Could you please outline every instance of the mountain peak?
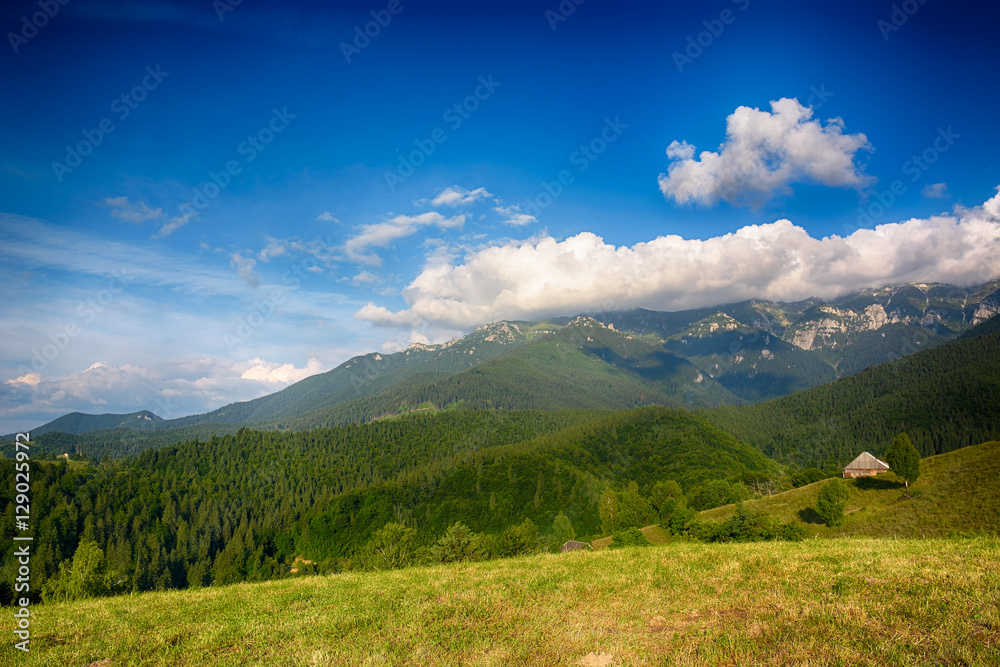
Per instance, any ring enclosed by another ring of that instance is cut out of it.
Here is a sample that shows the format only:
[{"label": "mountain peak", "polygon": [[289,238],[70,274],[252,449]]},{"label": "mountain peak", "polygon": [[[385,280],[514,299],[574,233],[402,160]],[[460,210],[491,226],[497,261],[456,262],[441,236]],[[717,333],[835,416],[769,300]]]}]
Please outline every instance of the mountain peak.
[{"label": "mountain peak", "polygon": [[519,327],[515,324],[502,320],[495,322],[483,325],[474,330],[472,334],[483,334],[482,340],[486,342],[496,342],[501,344],[516,343],[523,335]]}]

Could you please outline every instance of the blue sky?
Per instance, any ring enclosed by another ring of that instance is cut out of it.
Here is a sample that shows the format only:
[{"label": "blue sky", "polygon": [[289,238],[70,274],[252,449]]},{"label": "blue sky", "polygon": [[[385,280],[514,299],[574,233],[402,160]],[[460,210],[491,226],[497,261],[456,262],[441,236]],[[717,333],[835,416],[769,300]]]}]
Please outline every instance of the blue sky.
[{"label": "blue sky", "polygon": [[485,322],[638,306],[667,310],[751,298],[831,297],[868,284],[913,280],[976,283],[997,277],[1000,133],[996,130],[997,9],[990,3],[788,2],[616,3],[597,0],[529,3],[355,2],[68,2],[43,2],[6,3],[0,14],[6,37],[0,55],[0,255],[5,271],[0,322],[0,432],[29,428],[68,411],[124,412],[145,408],[171,418],[268,393],[362,352],[399,350],[416,341],[440,342]]}]

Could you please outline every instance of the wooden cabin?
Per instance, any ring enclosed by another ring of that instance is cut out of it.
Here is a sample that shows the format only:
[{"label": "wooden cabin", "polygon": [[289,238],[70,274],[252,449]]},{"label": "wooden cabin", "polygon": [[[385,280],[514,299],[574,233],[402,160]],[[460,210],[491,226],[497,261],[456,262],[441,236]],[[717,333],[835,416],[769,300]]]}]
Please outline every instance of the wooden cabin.
[{"label": "wooden cabin", "polygon": [[592,549],[591,545],[589,543],[578,541],[570,540],[564,543],[560,549],[560,551],[564,553],[584,549]]},{"label": "wooden cabin", "polygon": [[885,472],[890,470],[889,465],[866,451],[861,454],[845,467],[843,473],[844,478],[853,478],[874,476],[881,472]]}]

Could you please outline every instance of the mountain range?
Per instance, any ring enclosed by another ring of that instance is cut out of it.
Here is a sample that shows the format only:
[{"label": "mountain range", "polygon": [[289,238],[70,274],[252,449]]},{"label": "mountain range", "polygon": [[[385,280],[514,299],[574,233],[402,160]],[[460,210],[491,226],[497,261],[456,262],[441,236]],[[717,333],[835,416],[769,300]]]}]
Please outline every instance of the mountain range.
[{"label": "mountain range", "polygon": [[393,354],[371,353],[354,357],[330,371],[314,375],[271,395],[168,421],[146,410],[128,414],[68,414],[32,430],[33,437],[46,435],[42,447],[58,452],[89,441],[88,452],[119,455],[184,439],[233,432],[241,427],[295,430],[363,422],[412,412],[455,409],[624,409],[653,404],[679,408],[711,408],[754,403],[793,394],[951,340],[1000,311],[1000,280],[972,287],[917,283],[860,291],[836,300],[810,299],[794,303],[760,300],[675,312],[644,310],[587,313],[538,321],[504,321],[483,325],[465,336],[438,345],[416,344]]}]

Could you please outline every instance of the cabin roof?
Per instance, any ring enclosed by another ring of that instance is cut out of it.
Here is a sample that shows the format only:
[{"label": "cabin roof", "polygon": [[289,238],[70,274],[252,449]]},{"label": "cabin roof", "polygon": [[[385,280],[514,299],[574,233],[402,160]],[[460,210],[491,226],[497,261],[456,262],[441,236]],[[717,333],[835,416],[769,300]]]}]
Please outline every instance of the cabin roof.
[{"label": "cabin roof", "polygon": [[866,450],[845,467],[845,470],[859,469],[868,470],[890,470],[890,466],[883,461],[875,457]]}]

